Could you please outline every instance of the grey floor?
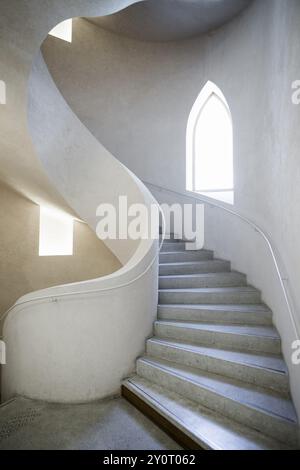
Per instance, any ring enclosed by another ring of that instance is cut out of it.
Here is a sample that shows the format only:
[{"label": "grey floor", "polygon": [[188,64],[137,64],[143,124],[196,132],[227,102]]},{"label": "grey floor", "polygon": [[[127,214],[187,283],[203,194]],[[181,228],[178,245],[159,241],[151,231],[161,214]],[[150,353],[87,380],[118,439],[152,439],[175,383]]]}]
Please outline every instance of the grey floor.
[{"label": "grey floor", "polygon": [[180,448],[174,441],[125,400],[121,398],[109,399],[99,402],[77,405],[62,405],[45,403],[22,398],[18,398],[0,407],[0,450],[35,449],[76,449],[99,450],[175,450]]}]

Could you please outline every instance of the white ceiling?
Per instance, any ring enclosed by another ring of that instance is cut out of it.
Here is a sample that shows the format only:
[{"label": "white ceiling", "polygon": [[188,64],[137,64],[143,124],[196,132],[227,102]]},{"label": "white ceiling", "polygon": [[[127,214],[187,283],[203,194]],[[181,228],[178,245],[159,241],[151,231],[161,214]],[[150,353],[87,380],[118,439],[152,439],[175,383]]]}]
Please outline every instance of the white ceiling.
[{"label": "white ceiling", "polygon": [[136,39],[148,41],[166,41],[182,39],[193,37],[217,28],[230,20],[248,6],[252,0],[141,0],[141,1],[115,14],[97,18],[86,18],[90,21],[110,31]]}]

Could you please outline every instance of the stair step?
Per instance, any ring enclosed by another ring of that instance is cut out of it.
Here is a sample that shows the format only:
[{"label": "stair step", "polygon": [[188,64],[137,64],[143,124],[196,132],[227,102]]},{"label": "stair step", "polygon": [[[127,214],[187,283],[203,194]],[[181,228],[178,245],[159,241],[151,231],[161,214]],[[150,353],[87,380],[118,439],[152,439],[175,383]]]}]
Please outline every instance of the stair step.
[{"label": "stair step", "polygon": [[221,260],[217,260],[212,260],[201,261],[191,262],[164,263],[159,265],[159,275],[185,274],[195,274],[204,273],[223,272],[230,271],[230,262]]},{"label": "stair step", "polygon": [[280,354],[281,350],[281,343],[279,335],[273,326],[255,326],[225,325],[206,323],[196,323],[188,322],[157,320],[154,325],[155,335],[164,338],[171,338],[203,345],[209,345],[218,348],[228,348],[243,351],[260,352],[270,354]]},{"label": "stair step", "polygon": [[159,290],[159,303],[161,304],[165,303],[170,304],[174,303],[177,304],[184,303],[193,304],[219,304],[217,303],[226,304],[256,304],[260,302],[261,296],[260,291],[252,287],[247,286],[245,287],[230,287],[208,288],[163,289]]},{"label": "stair step", "polygon": [[158,318],[164,320],[177,320],[197,322],[242,324],[270,325],[272,321],[272,312],[265,305],[261,304],[257,305],[253,304],[249,305],[243,304],[238,305],[204,304],[200,305],[194,304],[158,304]]},{"label": "stair step", "polygon": [[[178,234],[176,235],[173,233],[169,234],[165,233],[164,239],[163,241],[168,243],[172,243],[172,242],[176,243],[185,242],[195,242],[195,237],[191,239],[189,239],[183,236],[180,238]],[[162,240],[162,236],[159,236],[160,240]],[[160,235],[162,235],[161,233]]]},{"label": "stair step", "polygon": [[287,449],[287,446],[275,440],[264,436],[260,433],[214,412],[196,403],[141,377],[135,376],[124,381],[123,387],[134,395],[169,422],[177,429],[182,432],[196,443],[200,448],[210,450],[280,450]]},{"label": "stair step", "polygon": [[246,286],[246,276],[242,274],[235,272],[227,272],[223,273],[210,273],[182,275],[159,276],[159,285],[160,289],[171,289],[194,288],[235,287],[242,287]]},{"label": "stair step", "polygon": [[161,252],[159,258],[160,263],[168,263],[183,262],[187,262],[207,260],[213,260],[213,252],[208,250],[197,250],[199,251],[195,251]]},{"label": "stair step", "polygon": [[164,239],[162,241],[162,237],[160,235],[159,240],[161,242],[170,244],[171,243],[185,243],[186,241],[182,239],[178,238],[174,238],[174,234],[171,234],[171,235],[170,239],[169,236],[166,234]]},{"label": "stair step", "polygon": [[165,360],[144,357],[137,360],[137,374],[142,377],[181,395],[242,424],[250,427],[282,442],[287,442],[293,445],[298,445],[297,426],[297,417],[291,401],[273,392],[267,392],[263,389],[217,375],[201,371],[197,369],[176,364]]},{"label": "stair step", "polygon": [[161,249],[161,253],[168,252],[172,252],[185,251],[186,249],[186,244],[187,243],[178,241],[177,243],[171,242],[170,244],[170,240],[166,240],[168,241],[163,242]]},{"label": "stair step", "polygon": [[259,355],[251,353],[240,352],[201,346],[176,340],[165,340],[157,337],[153,337],[147,341],[147,354],[151,356],[192,367],[198,368],[205,371],[221,375],[273,390],[278,392],[289,397],[289,386],[287,368],[281,356],[267,355]]}]

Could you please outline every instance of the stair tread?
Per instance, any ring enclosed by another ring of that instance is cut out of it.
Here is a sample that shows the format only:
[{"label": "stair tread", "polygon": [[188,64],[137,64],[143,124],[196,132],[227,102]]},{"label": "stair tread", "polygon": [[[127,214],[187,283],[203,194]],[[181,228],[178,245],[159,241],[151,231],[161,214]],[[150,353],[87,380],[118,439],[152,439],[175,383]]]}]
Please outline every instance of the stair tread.
[{"label": "stair tread", "polygon": [[202,447],[206,449],[219,450],[272,450],[287,449],[285,445],[273,439],[266,437],[259,432],[237,423],[214,412],[194,402],[138,376],[134,376],[126,380],[123,384],[127,387],[152,407],[191,437]]},{"label": "stair tread", "polygon": [[171,245],[184,244],[189,243],[180,239],[163,239],[159,238],[161,244],[162,243],[164,245]]},{"label": "stair tread", "polygon": [[204,273],[184,274],[177,274],[159,275],[159,278],[166,279],[172,278],[179,279],[186,279],[186,278],[190,279],[199,278],[218,277],[231,277],[229,276],[236,277],[240,277],[245,278],[246,276],[240,273],[231,271],[232,272],[220,272]]},{"label": "stair tread", "polygon": [[230,272],[218,272],[196,273],[160,274],[159,277],[159,284],[161,289],[198,288],[236,287],[243,287],[247,286],[246,276],[236,272]]},{"label": "stair tread", "polygon": [[245,312],[246,313],[261,311],[262,312],[271,312],[267,306],[263,304],[185,304],[177,304],[158,304],[158,308],[167,308],[184,309],[207,310],[231,311]]},{"label": "stair tread", "polygon": [[184,292],[199,293],[249,293],[255,292],[255,293],[259,292],[256,288],[249,286],[240,286],[238,287],[222,287],[188,288],[170,288],[164,289],[160,288],[158,292],[169,293],[180,293]]},{"label": "stair tread", "polygon": [[186,328],[216,332],[231,334],[245,335],[250,336],[256,336],[272,338],[276,339],[280,339],[278,333],[274,327],[272,326],[241,325],[221,324],[201,323],[177,321],[163,320],[157,320],[155,323],[163,325],[171,325],[180,328]]},{"label": "stair tread", "polygon": [[281,420],[286,421],[297,426],[297,418],[294,407],[290,399],[284,397],[275,392],[267,391],[256,386],[252,385],[222,376],[207,372],[194,368],[161,359],[154,358],[145,356],[137,360],[162,370],[169,374],[174,375],[205,389],[217,394],[222,397],[226,398],[256,410],[261,413],[265,413]]},{"label": "stair tread", "polygon": [[[174,244],[174,240],[173,242],[169,240],[166,240],[165,242],[164,240],[162,246],[166,247],[168,246],[172,247]],[[184,248],[186,244],[187,243],[179,240],[175,242],[177,243],[176,244],[175,246],[179,245],[180,246],[184,246]]]},{"label": "stair tread", "polygon": [[214,259],[209,259],[207,260],[200,260],[186,261],[160,262],[159,265],[162,266],[182,266],[199,265],[203,265],[208,263],[219,264],[225,264],[230,262]]},{"label": "stair tread", "polygon": [[282,357],[278,355],[257,354],[248,352],[216,348],[215,347],[203,346],[192,343],[188,343],[180,340],[166,339],[153,336],[148,342],[156,343],[178,349],[182,349],[199,355],[206,355],[224,361],[246,365],[251,367],[258,368],[267,369],[275,373],[286,375],[288,373],[286,365]]},{"label": "stair tread", "polygon": [[173,251],[169,251],[160,252],[160,254],[171,254],[169,255],[179,254],[181,255],[183,253],[193,253],[197,254],[200,253],[204,253],[213,254],[213,252],[212,250],[202,249],[200,250],[187,250],[181,251],[183,250]]}]

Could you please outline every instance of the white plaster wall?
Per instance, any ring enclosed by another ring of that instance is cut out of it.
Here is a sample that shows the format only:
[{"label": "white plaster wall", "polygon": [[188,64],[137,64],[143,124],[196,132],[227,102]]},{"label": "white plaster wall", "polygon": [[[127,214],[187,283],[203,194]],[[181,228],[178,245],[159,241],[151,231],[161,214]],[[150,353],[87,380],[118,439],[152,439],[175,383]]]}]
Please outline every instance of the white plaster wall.
[{"label": "white plaster wall", "polygon": [[50,302],[42,302],[16,307],[4,323],[4,336],[7,346],[7,365],[2,367],[2,395],[4,400],[16,395],[54,402],[76,403],[90,401],[119,393],[121,380],[134,372],[136,358],[143,353],[145,346],[145,338],[152,336],[154,316],[157,306],[157,297],[153,294],[157,289],[157,280],[158,276],[157,265],[153,265],[146,275],[133,284],[122,288],[100,293],[63,298]]},{"label": "white plaster wall", "polygon": [[[152,325],[156,314],[158,274],[157,265],[158,245],[154,240],[117,240],[107,244],[124,266],[113,274],[100,278],[54,287],[31,293],[19,299],[4,319],[3,336],[7,349],[7,363],[2,369],[2,395],[5,400],[19,394],[38,399],[63,402],[78,402],[96,399],[118,392],[122,378],[133,371],[135,358],[143,351],[146,339],[152,332]],[[1,177],[35,201],[77,212],[94,229],[96,225],[96,208],[101,202],[116,203],[119,195],[127,194],[129,201],[143,203],[147,206],[155,201],[145,186],[96,140],[69,108],[55,86],[40,55],[36,59],[29,84],[29,76],[39,44],[50,29],[60,21],[77,14],[107,14],[134,2],[128,0],[79,2],[51,2],[39,15],[40,3],[33,0],[21,4],[12,0],[10,4],[6,1],[3,9],[4,21],[3,39],[12,56],[1,55],[0,60],[10,72],[10,95],[15,88],[18,96],[8,100],[4,130],[1,134],[0,144],[7,158],[1,168]],[[24,152],[25,161],[18,161]],[[29,111],[27,117],[28,91],[29,95]]]},{"label": "white plaster wall", "polygon": [[[44,44],[43,52],[50,70],[58,86],[74,111],[98,139],[142,179],[182,192],[185,188],[185,132],[188,115],[194,101],[207,80],[215,81],[223,92],[230,106],[233,119],[234,131],[235,210],[258,224],[272,239],[282,266],[288,277],[288,285],[298,323],[300,323],[300,296],[298,287],[300,282],[299,216],[300,184],[299,150],[300,146],[300,108],[291,103],[291,85],[300,75],[300,45],[299,36],[300,4],[298,0],[257,0],[242,15],[224,27],[202,38],[176,43],[153,44],[128,40],[100,30],[83,20],[76,20],[72,47],[68,47],[61,42],[49,37]],[[299,414],[300,411],[300,370],[290,364],[291,341],[295,338],[268,253],[254,233],[216,211],[213,216],[207,218],[207,245],[214,249],[219,256],[231,258],[234,268],[247,272],[250,282],[263,290],[263,297],[274,311],[274,320],[282,337],[284,354],[290,370],[293,396]]]}]

